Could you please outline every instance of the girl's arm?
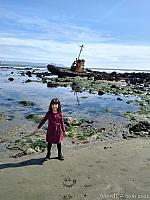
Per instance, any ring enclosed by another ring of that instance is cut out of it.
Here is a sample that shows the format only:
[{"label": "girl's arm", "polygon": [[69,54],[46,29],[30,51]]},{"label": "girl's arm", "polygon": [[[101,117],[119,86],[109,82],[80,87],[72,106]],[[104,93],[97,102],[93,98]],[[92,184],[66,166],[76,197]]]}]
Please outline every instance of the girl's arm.
[{"label": "girl's arm", "polygon": [[66,132],[65,125],[64,124],[64,120],[62,112],[61,114],[61,120],[60,121],[62,130],[65,135]]},{"label": "girl's arm", "polygon": [[48,118],[49,111],[48,111],[39,124],[37,128],[38,129],[40,129],[47,120]]}]

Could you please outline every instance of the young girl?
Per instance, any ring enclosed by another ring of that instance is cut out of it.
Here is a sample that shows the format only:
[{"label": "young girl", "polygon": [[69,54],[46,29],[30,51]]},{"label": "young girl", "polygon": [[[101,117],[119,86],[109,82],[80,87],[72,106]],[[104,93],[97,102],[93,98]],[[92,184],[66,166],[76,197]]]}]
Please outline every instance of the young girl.
[{"label": "young girl", "polygon": [[64,160],[64,156],[62,155],[61,148],[61,143],[64,138],[66,135],[67,134],[65,129],[63,115],[61,111],[61,105],[59,100],[57,99],[52,99],[50,104],[49,106],[49,110],[41,121],[36,130],[35,131],[36,134],[43,125],[48,119],[48,128],[46,136],[46,140],[48,143],[47,147],[47,151],[46,160],[50,159],[52,143],[55,144],[57,144],[58,154],[58,159],[60,160]]}]

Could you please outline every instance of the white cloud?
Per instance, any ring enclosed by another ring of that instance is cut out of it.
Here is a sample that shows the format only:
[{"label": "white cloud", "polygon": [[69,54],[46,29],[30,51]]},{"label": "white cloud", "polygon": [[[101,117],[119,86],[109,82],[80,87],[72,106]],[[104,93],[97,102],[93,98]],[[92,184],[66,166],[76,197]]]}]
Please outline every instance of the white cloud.
[{"label": "white cloud", "polygon": [[[0,38],[1,47],[0,52],[1,58],[11,58],[28,61],[33,59],[34,62],[45,62],[47,63],[54,62],[66,65],[66,66],[70,66],[73,60],[78,56],[79,50],[79,46],[82,43],[65,43],[52,40],[28,39],[6,38],[2,37],[4,38]],[[150,69],[150,45],[129,45],[131,44],[126,45],[122,44],[94,43],[86,43],[82,53],[81,57],[85,59],[87,67],[108,67],[115,68],[146,69]]]},{"label": "white cloud", "polygon": [[[105,36],[91,29],[86,27],[76,26],[69,23],[64,20],[65,21],[56,21],[41,19],[35,16],[36,17],[30,18],[30,17],[23,19],[19,20],[19,23],[21,23],[23,27],[35,27],[36,31],[34,32],[36,37],[53,40],[65,41],[72,42],[79,42],[81,41],[86,42],[86,41],[90,42],[94,42],[98,41],[101,42],[105,41],[109,41],[113,39],[115,39],[110,36]],[[37,30],[37,34],[36,32]]]},{"label": "white cloud", "polygon": [[[85,48],[82,53],[82,57],[86,60],[87,67],[108,67],[121,68],[150,69],[150,45],[141,45],[121,44],[117,43],[116,39],[109,35],[104,35],[91,29],[87,27],[78,26],[73,24],[68,23],[64,18],[59,20],[52,19],[54,20],[43,19],[36,16],[28,16],[22,13],[17,13],[8,10],[0,9],[0,18],[5,19],[11,19],[12,23],[16,24],[19,29],[13,30],[6,32],[1,32],[0,37],[0,42],[1,46],[0,51],[0,59],[14,59],[38,62],[54,62],[70,66],[73,61],[78,55],[79,47],[82,43],[85,44]],[[118,4],[107,13],[106,17],[110,16],[113,11],[122,4]]]},{"label": "white cloud", "polygon": [[8,29],[8,33],[5,34],[17,34],[18,38],[23,35],[25,39],[26,38],[37,38],[53,40],[68,42],[87,42],[85,41],[92,42],[100,42],[109,41],[115,39],[110,36],[104,35],[89,28],[84,26],[79,25],[75,25],[71,23],[68,22],[68,19],[63,18],[59,18],[59,20],[58,21],[58,17],[52,16],[48,19],[44,18],[41,18],[33,14],[29,14],[21,12],[17,12],[3,8],[0,8],[0,18],[4,21],[11,20],[11,25],[14,25],[14,29],[12,28]]},{"label": "white cloud", "polygon": [[[87,45],[87,52],[88,52],[86,56],[87,58],[87,62],[89,62],[89,67],[90,65],[90,64],[95,63],[97,67],[109,67],[121,68],[140,69],[150,69],[150,46],[142,45],[133,45],[127,44],[129,45],[119,44],[89,44],[91,45]],[[96,51],[96,56],[94,56],[94,55]],[[91,56],[92,54],[92,58]]]}]

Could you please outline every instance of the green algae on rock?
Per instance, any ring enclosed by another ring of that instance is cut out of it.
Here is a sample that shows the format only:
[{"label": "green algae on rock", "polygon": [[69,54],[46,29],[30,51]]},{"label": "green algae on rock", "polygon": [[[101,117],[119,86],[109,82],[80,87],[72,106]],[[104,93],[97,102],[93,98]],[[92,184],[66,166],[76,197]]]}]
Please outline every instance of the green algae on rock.
[{"label": "green algae on rock", "polygon": [[35,104],[31,101],[27,100],[23,100],[19,101],[19,103],[25,106],[33,106]]},{"label": "green algae on rock", "polygon": [[26,119],[30,120],[36,123],[38,123],[42,120],[43,116],[41,115],[34,114],[30,114],[26,116]]},{"label": "green algae on rock", "polygon": [[28,150],[30,148],[34,150],[32,153],[42,151],[40,152],[44,151],[44,150],[47,146],[45,139],[45,137],[44,136],[40,136],[40,137],[33,134],[29,135],[27,135],[21,138],[17,139],[13,141],[7,145],[7,148],[11,150],[19,150],[25,153],[23,154],[26,155],[26,153]]},{"label": "green algae on rock", "polygon": [[0,123],[7,121],[6,120],[6,116],[1,113],[0,114]]}]

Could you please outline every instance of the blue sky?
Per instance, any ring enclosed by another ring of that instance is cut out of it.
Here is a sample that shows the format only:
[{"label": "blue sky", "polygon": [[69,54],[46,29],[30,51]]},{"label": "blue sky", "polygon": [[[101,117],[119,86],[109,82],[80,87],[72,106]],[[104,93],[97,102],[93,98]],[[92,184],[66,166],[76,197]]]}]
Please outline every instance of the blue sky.
[{"label": "blue sky", "polygon": [[84,44],[85,48],[80,56],[86,60],[86,66],[89,67],[124,68],[137,69],[150,69],[150,0],[53,0],[0,0],[0,60],[18,60],[35,62],[50,63],[52,62],[70,66],[73,61],[78,55],[80,45]]}]

